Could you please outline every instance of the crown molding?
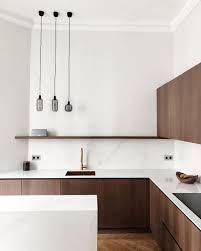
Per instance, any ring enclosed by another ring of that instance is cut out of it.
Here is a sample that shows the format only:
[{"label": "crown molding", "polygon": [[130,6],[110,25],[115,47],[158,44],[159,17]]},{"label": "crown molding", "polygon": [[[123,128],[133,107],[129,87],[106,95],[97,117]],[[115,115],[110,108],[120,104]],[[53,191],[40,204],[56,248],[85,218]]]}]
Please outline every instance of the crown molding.
[{"label": "crown molding", "polygon": [[25,28],[32,29],[33,25],[33,23],[31,19],[28,19],[18,15],[16,15],[12,13],[2,10],[0,10],[0,19],[13,23]]},{"label": "crown molding", "polygon": [[170,26],[170,30],[173,32],[177,30],[180,25],[186,18],[191,12],[201,1],[201,0],[188,0],[185,5],[176,17],[171,23]]},{"label": "crown molding", "polygon": [[[72,23],[72,30],[98,31],[109,31],[132,32],[174,32],[185,19],[198,4],[201,0],[188,0],[184,7],[182,9],[173,21],[169,24],[164,23],[164,24],[137,23],[103,23],[105,24],[99,23],[95,23],[89,22],[84,24],[76,23]],[[39,28],[39,23],[35,20],[28,19],[18,15],[2,10],[0,10],[0,19],[17,24],[18,25],[29,29],[38,30]],[[54,30],[54,25],[49,18],[43,26],[45,30]],[[58,23],[58,30],[68,30],[68,25],[63,22]]]},{"label": "crown molding", "polygon": [[[83,24],[75,23],[71,23],[71,30],[79,31],[110,31],[129,32],[170,32],[170,26],[165,24],[160,25],[156,24],[134,24],[128,23],[130,24],[99,24],[89,23]],[[58,23],[58,28],[56,28],[60,31],[63,31],[68,30],[68,24],[64,23]],[[44,30],[54,30],[54,24],[50,23],[46,23],[42,26]],[[40,29],[40,25],[36,22],[33,26],[33,30],[38,30]]]},{"label": "crown molding", "polygon": [[[88,22],[84,24],[81,24],[81,20],[80,23],[72,23],[72,30],[76,30],[95,31],[110,31],[131,32],[170,32],[170,26],[167,24],[161,24],[139,23],[123,23],[125,24],[119,23],[100,23]],[[38,19],[33,20],[29,19],[23,17],[0,9],[0,19],[10,22],[29,29],[37,30],[40,28],[40,24],[38,23]],[[54,28],[54,23],[52,23],[52,19],[46,17],[46,21],[43,25],[44,30],[53,30]],[[62,20],[61,21],[58,25],[58,30],[68,30],[68,24]]]}]

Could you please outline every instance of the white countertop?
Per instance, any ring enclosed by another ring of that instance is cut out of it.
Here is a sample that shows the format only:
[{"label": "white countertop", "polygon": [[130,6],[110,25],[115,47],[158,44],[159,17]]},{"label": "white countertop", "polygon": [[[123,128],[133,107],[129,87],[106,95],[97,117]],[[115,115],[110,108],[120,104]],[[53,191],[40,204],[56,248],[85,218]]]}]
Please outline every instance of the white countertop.
[{"label": "white countertop", "polygon": [[101,169],[95,170],[96,174],[95,176],[65,176],[67,170],[59,169],[50,170],[46,169],[40,169],[42,170],[21,171],[23,170],[10,171],[6,171],[0,172],[0,179],[59,179],[66,178],[64,179],[75,178],[82,178],[86,179],[87,178],[91,179],[96,178],[147,178],[160,176],[161,177],[171,177],[175,174],[175,170],[170,169],[166,170],[156,169]]},{"label": "white countertop", "polygon": [[65,211],[83,211],[97,211],[97,196],[95,195],[77,195],[51,196],[53,195],[47,196],[39,196],[35,195],[37,196],[0,196],[0,212],[40,212],[44,211],[47,212],[54,211],[52,212]]},{"label": "white countertop", "polygon": [[66,170],[47,170],[37,170],[24,172],[22,171],[14,171],[0,172],[0,179],[38,179],[42,178],[46,179],[51,178],[67,178],[65,179],[72,178],[86,178],[90,179],[99,178],[148,178],[159,187],[164,194],[198,227],[201,231],[201,219],[197,216],[189,209],[178,199],[172,193],[201,193],[201,184],[196,183],[192,185],[184,184],[180,183],[177,179],[175,175],[176,171],[172,169],[168,169],[164,170],[160,169],[116,169],[108,169],[106,170],[102,169],[96,170],[96,176],[65,176]]}]

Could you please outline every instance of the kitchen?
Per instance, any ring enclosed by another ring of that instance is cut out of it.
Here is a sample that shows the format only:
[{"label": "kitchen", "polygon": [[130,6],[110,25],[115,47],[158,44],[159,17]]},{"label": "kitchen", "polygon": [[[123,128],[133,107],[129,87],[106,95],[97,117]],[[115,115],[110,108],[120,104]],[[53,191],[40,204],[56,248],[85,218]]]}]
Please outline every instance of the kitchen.
[{"label": "kitchen", "polygon": [[[34,1],[30,3],[7,0],[1,2],[0,21],[0,28],[2,35],[0,43],[1,59],[1,94],[0,154],[1,158],[0,181],[0,203],[8,215],[4,219],[5,226],[13,225],[12,233],[5,227],[5,233],[1,232],[3,246],[5,251],[14,250],[8,243],[8,239],[15,237],[19,250],[27,249],[24,239],[32,241],[34,235],[40,245],[34,246],[32,250],[40,251],[39,246],[52,251],[57,243],[64,243],[60,249],[81,250],[69,234],[55,238],[50,238],[45,231],[36,231],[41,228],[41,216],[51,207],[59,219],[48,223],[61,222],[61,229],[66,229],[67,233],[80,229],[79,238],[83,250],[111,250],[192,250],[201,250],[201,221],[197,213],[182,202],[177,194],[190,193],[199,195],[201,188],[198,178],[194,184],[185,184],[176,178],[176,171],[196,176],[201,176],[199,156],[201,151],[199,108],[201,91],[199,86],[201,53],[199,48],[201,37],[200,20],[201,5],[200,1],[158,1],[113,1],[88,1],[84,3],[69,1]],[[24,221],[31,228],[34,218],[26,219],[23,210],[27,212],[34,211],[38,217],[35,221],[35,232],[28,235],[19,225],[19,207]],[[66,221],[70,220],[73,207],[75,212],[74,221],[79,227],[70,230],[59,217],[65,210]],[[89,224],[85,223],[86,217],[82,217],[83,212],[88,214]],[[32,207],[35,197],[38,202],[37,207]],[[9,216],[10,209],[13,214],[13,222]],[[55,244],[47,245],[49,238]],[[66,242],[71,243],[71,247],[64,246]],[[69,200],[74,202],[69,209]],[[55,208],[54,199],[59,206]],[[23,165],[29,171],[23,171]],[[66,175],[67,171],[75,175]]]}]

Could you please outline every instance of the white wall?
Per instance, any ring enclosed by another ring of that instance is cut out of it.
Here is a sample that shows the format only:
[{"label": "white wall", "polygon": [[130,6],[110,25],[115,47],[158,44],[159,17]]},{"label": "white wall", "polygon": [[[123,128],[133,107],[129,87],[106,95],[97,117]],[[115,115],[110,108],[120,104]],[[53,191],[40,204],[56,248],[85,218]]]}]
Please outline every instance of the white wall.
[{"label": "white wall", "polygon": [[[52,134],[63,135],[156,135],[156,88],[171,79],[173,57],[172,52],[172,33],[151,33],[88,31],[72,31],[72,101],[74,108],[73,113],[66,113],[63,108],[67,101],[67,61],[68,35],[67,31],[60,31],[58,35],[58,61],[57,96],[59,100],[59,112],[54,114],[51,110],[51,99],[53,95],[54,57],[54,31],[44,31],[43,52],[43,73],[42,90],[44,101],[44,112],[36,112],[35,104],[38,93],[39,61],[39,31],[32,31],[30,99],[30,128],[47,128]],[[169,167],[173,164],[163,161],[163,155],[174,152],[174,143],[162,141],[75,141],[36,142],[30,141],[29,146],[29,159],[34,154],[41,154],[42,160],[37,163],[38,168],[79,168],[79,150],[82,145],[89,151],[89,167],[94,168],[124,168]]]},{"label": "white wall", "polygon": [[201,36],[201,1],[193,10],[190,14],[182,23],[179,27],[174,33],[174,75],[176,76],[191,68],[195,65],[201,62],[201,52],[200,48]]},{"label": "white wall", "polygon": [[[174,34],[174,75],[176,76],[180,74],[189,69],[195,65],[201,62],[201,46],[200,48],[201,42],[201,2],[197,6],[180,26],[178,30]],[[201,174],[201,158],[200,160],[201,152],[201,145],[197,144],[189,143],[179,141],[175,141],[175,157],[176,155],[175,167],[179,170]]]},{"label": "white wall", "polygon": [[14,138],[17,133],[23,133],[28,131],[29,125],[29,92],[30,50],[30,43],[31,35],[29,30],[7,22],[0,19],[0,28],[1,32],[0,39],[0,79],[0,85],[1,89],[0,96],[0,113],[1,117],[0,128],[0,170],[9,169],[16,169],[22,167],[22,162],[27,159],[28,147],[26,143],[17,141]]}]

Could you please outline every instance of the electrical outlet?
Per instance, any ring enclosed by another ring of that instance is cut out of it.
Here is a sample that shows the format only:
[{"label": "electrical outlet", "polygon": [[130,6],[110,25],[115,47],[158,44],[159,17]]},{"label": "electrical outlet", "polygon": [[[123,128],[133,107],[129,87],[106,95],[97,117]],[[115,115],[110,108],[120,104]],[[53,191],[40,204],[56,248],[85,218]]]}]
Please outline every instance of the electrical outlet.
[{"label": "electrical outlet", "polygon": [[174,156],[172,155],[164,155],[164,159],[165,161],[169,161],[174,159]]},{"label": "electrical outlet", "polygon": [[41,160],[41,156],[39,155],[32,155],[32,160],[35,161]]}]

